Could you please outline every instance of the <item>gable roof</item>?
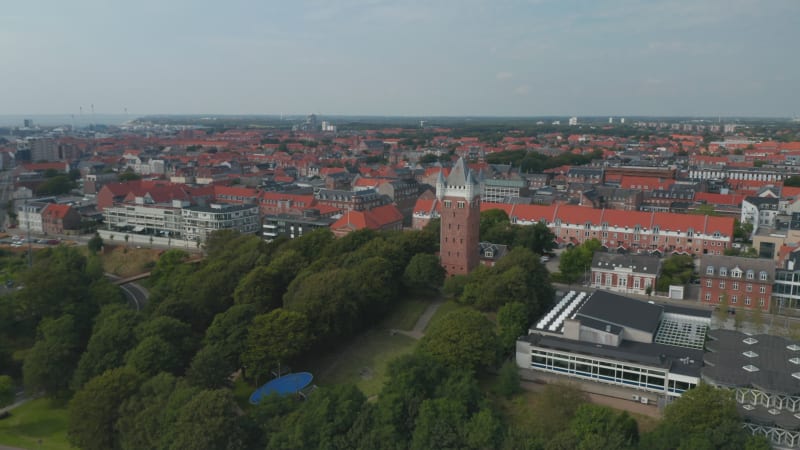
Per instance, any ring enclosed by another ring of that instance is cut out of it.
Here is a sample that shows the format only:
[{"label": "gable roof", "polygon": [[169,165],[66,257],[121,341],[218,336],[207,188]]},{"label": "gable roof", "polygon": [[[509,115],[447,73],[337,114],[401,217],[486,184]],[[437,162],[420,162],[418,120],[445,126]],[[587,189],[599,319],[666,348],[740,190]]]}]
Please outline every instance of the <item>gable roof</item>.
[{"label": "gable roof", "polygon": [[348,211],[339,219],[330,226],[333,230],[343,229],[358,230],[366,228],[377,230],[397,222],[402,222],[403,218],[402,214],[396,206],[392,204],[388,204],[365,211]]},{"label": "gable roof", "polygon": [[70,205],[50,203],[44,209],[41,213],[43,217],[47,217],[55,219],[63,219],[69,213],[71,209]]}]

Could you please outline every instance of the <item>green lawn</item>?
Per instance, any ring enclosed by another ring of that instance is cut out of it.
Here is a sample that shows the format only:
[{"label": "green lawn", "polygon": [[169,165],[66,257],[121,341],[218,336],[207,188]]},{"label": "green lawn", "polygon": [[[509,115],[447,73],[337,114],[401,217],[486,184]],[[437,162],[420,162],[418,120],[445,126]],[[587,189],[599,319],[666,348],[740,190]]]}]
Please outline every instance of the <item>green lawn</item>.
[{"label": "green lawn", "polygon": [[407,299],[399,302],[387,318],[381,325],[385,329],[411,330],[430,303],[434,301],[433,299]]},{"label": "green lawn", "polygon": [[[47,399],[35,399],[11,411],[11,417],[0,421],[0,444],[33,450],[64,450],[73,448],[68,443],[66,438],[67,422],[67,410],[65,405],[55,404]],[[37,440],[41,440],[41,445],[38,444]]]},{"label": "green lawn", "polygon": [[364,333],[352,341],[336,354],[322,360],[315,377],[315,383],[319,385],[327,385],[343,383],[355,383],[368,398],[379,393],[387,376],[387,366],[389,362],[397,357],[411,352],[416,344],[415,339],[399,334],[391,335],[387,330],[375,329]]}]

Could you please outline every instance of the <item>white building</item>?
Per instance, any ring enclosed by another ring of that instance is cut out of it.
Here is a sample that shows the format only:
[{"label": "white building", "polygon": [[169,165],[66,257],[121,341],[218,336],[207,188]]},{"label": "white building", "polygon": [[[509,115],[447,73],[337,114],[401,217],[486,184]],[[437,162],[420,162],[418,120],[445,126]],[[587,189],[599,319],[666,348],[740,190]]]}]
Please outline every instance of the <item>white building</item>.
[{"label": "white building", "polygon": [[42,213],[48,203],[43,201],[26,201],[23,203],[17,205],[17,219],[19,230],[26,233],[29,232],[39,234],[43,233],[42,220]]},{"label": "white building", "polygon": [[134,204],[122,204],[104,209],[105,221],[109,229],[126,230],[138,233],[166,236],[192,241],[205,241],[209,234],[217,230],[232,229],[244,233],[256,233],[260,228],[259,205],[248,205],[212,204],[208,206],[191,206],[186,202],[175,200],[170,205],[160,204],[146,204],[142,201]]},{"label": "white building", "polygon": [[753,233],[756,233],[760,227],[774,227],[776,217],[779,212],[779,199],[772,197],[763,197],[749,196],[743,200],[741,208],[740,223],[749,223],[753,225]]},{"label": "white building", "polygon": [[602,291],[591,293],[570,291],[540,320],[530,329],[528,335],[518,339],[516,347],[516,361],[526,378],[535,378],[538,372],[558,375],[582,381],[606,384],[625,389],[626,397],[649,402],[664,401],[678,396],[700,383],[705,337],[710,324],[710,312],[648,303]]},{"label": "white building", "polygon": [[573,116],[568,119],[568,122],[569,126],[574,126],[578,124],[578,118]]}]

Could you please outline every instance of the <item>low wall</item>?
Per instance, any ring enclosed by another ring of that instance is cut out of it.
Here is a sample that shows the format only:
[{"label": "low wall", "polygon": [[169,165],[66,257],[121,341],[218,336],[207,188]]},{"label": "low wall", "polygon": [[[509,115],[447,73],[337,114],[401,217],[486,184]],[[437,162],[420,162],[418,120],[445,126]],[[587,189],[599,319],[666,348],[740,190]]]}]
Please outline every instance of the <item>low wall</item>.
[{"label": "low wall", "polygon": [[190,250],[199,250],[200,248],[197,242],[149,235],[143,235],[132,233],[125,233],[117,231],[103,230],[97,230],[100,237],[107,243],[117,245],[126,243],[126,235],[128,238],[127,242],[129,245],[150,246],[154,246],[170,248],[178,248]]}]

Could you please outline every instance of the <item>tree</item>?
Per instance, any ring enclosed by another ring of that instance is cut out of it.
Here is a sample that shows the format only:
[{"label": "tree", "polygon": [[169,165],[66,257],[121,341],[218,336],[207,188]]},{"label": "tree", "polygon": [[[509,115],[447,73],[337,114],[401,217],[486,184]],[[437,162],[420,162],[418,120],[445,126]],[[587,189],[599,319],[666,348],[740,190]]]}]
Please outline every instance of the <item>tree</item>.
[{"label": "tree", "polygon": [[0,375],[0,408],[2,408],[11,404],[12,404],[15,398],[15,386],[13,380],[10,376],[4,375]]},{"label": "tree", "polygon": [[504,353],[513,352],[518,338],[523,335],[526,335],[530,324],[529,319],[529,314],[527,306],[520,302],[515,301],[510,303],[507,303],[500,308],[497,313],[498,337],[501,348]]},{"label": "tree", "polygon": [[119,305],[109,305],[103,309],[97,317],[93,331],[85,352],[81,356],[72,381],[72,389],[78,389],[90,379],[110,369],[124,365],[126,353],[136,345],[135,330],[140,318],[136,312],[127,307]]},{"label": "tree", "polygon": [[431,325],[430,329],[420,342],[420,351],[437,359],[452,367],[473,370],[492,365],[496,358],[496,337],[491,323],[480,313],[474,310],[465,308],[447,313],[438,321]]},{"label": "tree", "polygon": [[239,414],[239,409],[234,401],[230,390],[222,389],[218,390],[204,390],[195,395],[179,410],[172,434],[170,449],[177,450],[203,450],[207,449],[234,450],[250,448],[251,443],[246,439],[246,432]]},{"label": "tree", "polygon": [[569,430],[577,440],[575,448],[588,450],[601,449],[632,449],[637,445],[639,436],[637,422],[625,412],[616,413],[609,408],[602,406],[586,403],[578,407],[570,423]]},{"label": "tree", "polygon": [[793,187],[800,187],[800,175],[793,175],[783,180],[783,184],[784,186]]},{"label": "tree", "polygon": [[88,241],[87,246],[89,250],[92,254],[95,254],[102,250],[103,244],[103,240],[98,233],[94,233],[96,234]]},{"label": "tree", "polygon": [[487,235],[492,228],[499,224],[501,225],[505,225],[509,224],[509,218],[506,212],[501,209],[488,209],[480,213],[480,217],[479,234],[482,240],[487,240]]},{"label": "tree", "polygon": [[120,416],[117,422],[117,429],[119,433],[120,448],[124,450],[159,449],[168,448],[173,434],[168,432],[173,429],[178,411],[181,407],[197,394],[200,390],[189,386],[171,374],[161,373],[142,383],[137,392],[126,399],[119,409]]},{"label": "tree", "polygon": [[577,386],[563,383],[547,384],[540,394],[537,401],[532,408],[531,414],[539,419],[533,424],[538,434],[546,436],[553,436],[567,428],[579,407],[587,402],[586,396]]},{"label": "tree", "polygon": [[204,342],[205,347],[214,346],[218,347],[229,366],[236,368],[240,367],[241,356],[245,349],[247,344],[248,327],[255,316],[255,305],[246,304],[242,305],[234,305],[224,312],[217,314],[212,323],[206,331]]},{"label": "tree", "polygon": [[545,223],[539,222],[533,225],[515,225],[511,227],[515,232],[513,243],[513,247],[524,247],[529,249],[539,255],[543,255],[552,251],[556,247],[555,236]]},{"label": "tree", "polygon": [[714,314],[719,324],[719,327],[723,328],[727,321],[728,317],[729,302],[728,301],[727,294],[723,293],[721,296],[721,300],[715,310]]},{"label": "tree", "polygon": [[753,224],[748,222],[741,223],[737,218],[734,221],[734,228],[733,237],[736,242],[751,242],[751,237],[753,230]]},{"label": "tree", "polygon": [[157,336],[149,336],[141,341],[139,344],[126,355],[126,361],[128,365],[132,367],[139,373],[146,376],[152,376],[160,372],[167,372],[175,374],[181,373],[183,368],[180,361],[180,353],[174,346]]},{"label": "tree", "polygon": [[695,448],[710,449],[744,449],[749,439],[747,431],[742,428],[732,391],[714,388],[706,383],[702,383],[668,405],[664,413],[664,418],[653,432],[643,435],[640,448],[659,449]]},{"label": "tree", "polygon": [[38,337],[33,347],[27,354],[24,361],[23,370],[25,386],[30,392],[35,393],[42,391],[49,395],[57,395],[67,392],[70,378],[76,367],[80,356],[80,344],[73,317],[68,314],[55,319],[44,319],[40,324],[38,331]]},{"label": "tree", "polygon": [[279,429],[271,433],[267,449],[310,448],[351,448],[346,442],[346,435],[358,418],[366,402],[365,396],[356,386],[348,384],[323,388],[314,393],[303,406],[292,412],[281,425]]},{"label": "tree", "polygon": [[519,372],[515,362],[509,360],[504,363],[498,374],[495,388],[496,392],[503,397],[510,398],[517,394],[521,391]]},{"label": "tree", "polygon": [[559,265],[559,269],[562,279],[569,284],[571,284],[583,278],[586,274],[591,265],[594,252],[599,250],[601,246],[600,240],[595,239],[590,239],[582,244],[567,250],[561,254]]},{"label": "tree", "polygon": [[249,375],[257,380],[267,376],[271,370],[299,355],[310,344],[312,337],[308,319],[300,313],[279,308],[268,313],[256,316],[248,329],[247,346],[242,356],[242,363],[247,369]]},{"label": "tree", "polygon": [[412,257],[405,269],[403,277],[403,281],[406,286],[412,289],[435,289],[441,287],[445,277],[445,270],[441,265],[437,256],[431,254],[419,253]]},{"label": "tree", "polygon": [[465,426],[465,442],[467,448],[475,450],[487,450],[500,448],[503,438],[503,422],[489,409],[482,409],[472,416]]},{"label": "tree", "polygon": [[82,389],[78,391],[69,403],[67,438],[73,446],[87,450],[103,450],[119,448],[118,434],[116,430],[116,424],[120,414],[119,409],[123,402],[136,392],[142,380],[141,376],[132,369],[128,368],[117,368],[105,372],[101,375],[90,380]]},{"label": "tree", "polygon": [[470,279],[467,275],[454,275],[445,279],[443,288],[443,292],[446,297],[453,299],[461,297],[465,288],[468,283]]},{"label": "tree", "polygon": [[119,182],[123,182],[139,180],[142,179],[140,175],[133,172],[133,171],[129,169],[119,174],[118,177]]},{"label": "tree", "polygon": [[673,255],[663,261],[661,273],[656,286],[656,290],[663,292],[669,291],[669,285],[685,285],[693,278],[695,266],[692,257],[688,255]]},{"label": "tree", "polygon": [[196,353],[186,374],[186,378],[192,385],[197,386],[203,389],[219,389],[231,386],[231,376],[238,366],[234,365],[227,360],[225,351],[220,345],[209,345],[204,347]]},{"label": "tree", "polygon": [[416,420],[410,448],[414,450],[443,449],[459,449],[465,447],[463,427],[467,417],[467,413],[463,405],[456,400],[447,398],[426,399],[421,405],[419,415]]}]

